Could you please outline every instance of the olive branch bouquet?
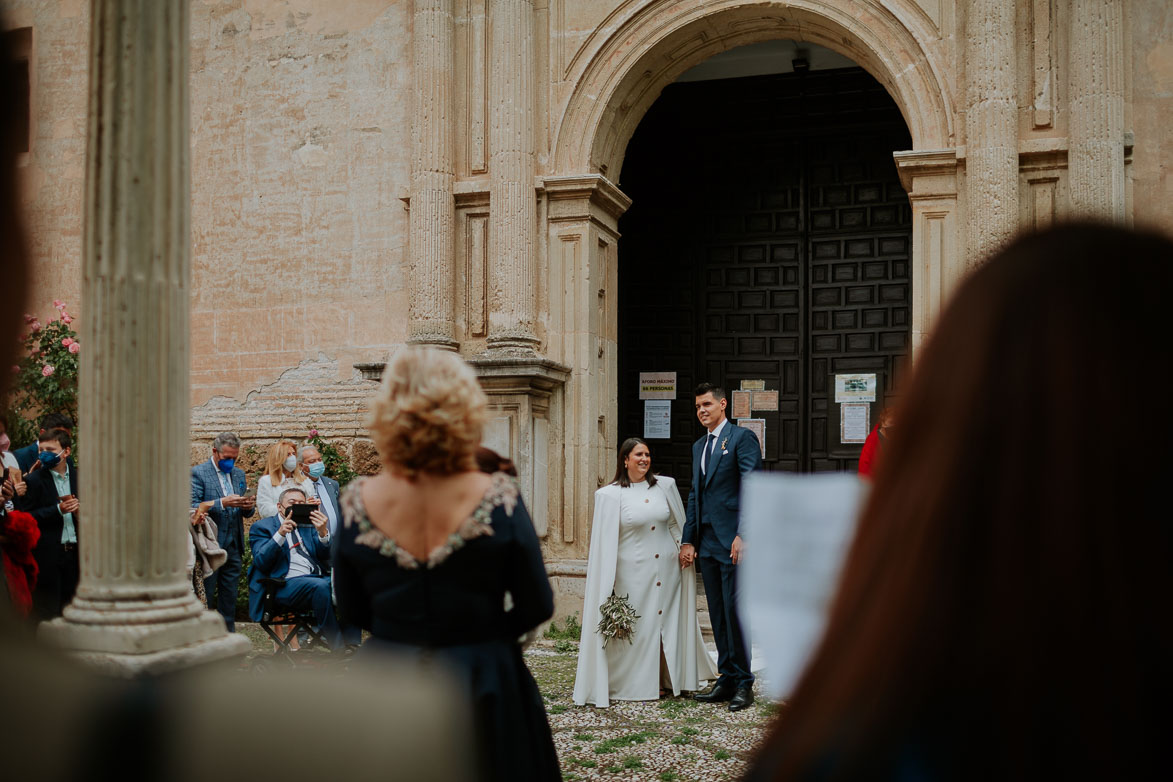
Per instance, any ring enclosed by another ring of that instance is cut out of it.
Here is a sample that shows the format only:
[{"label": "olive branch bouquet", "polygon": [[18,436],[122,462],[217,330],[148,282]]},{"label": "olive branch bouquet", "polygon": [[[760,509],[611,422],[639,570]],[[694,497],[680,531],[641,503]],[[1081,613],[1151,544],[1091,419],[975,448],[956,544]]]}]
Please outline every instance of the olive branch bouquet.
[{"label": "olive branch bouquet", "polygon": [[600,607],[601,618],[596,630],[603,638],[603,647],[612,639],[625,639],[631,644],[635,622],[641,617],[635,613],[635,609],[629,600],[629,595],[619,596],[613,593]]}]

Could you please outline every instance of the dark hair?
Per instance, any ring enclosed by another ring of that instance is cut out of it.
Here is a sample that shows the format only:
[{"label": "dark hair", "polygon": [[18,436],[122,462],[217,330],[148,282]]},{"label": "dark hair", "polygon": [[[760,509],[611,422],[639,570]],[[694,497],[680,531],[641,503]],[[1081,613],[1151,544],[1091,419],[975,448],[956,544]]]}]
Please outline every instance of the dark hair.
[{"label": "dark hair", "polygon": [[[616,473],[611,483],[628,488],[631,484],[625,461],[637,445],[641,445],[650,448],[645,440],[633,436],[624,441],[619,448]],[[656,476],[649,470],[645,479],[650,487],[656,485]]]},{"label": "dark hair", "polygon": [[896,412],[897,421],[847,559],[822,642],[768,739],[751,779],[868,779],[911,775],[929,779],[1156,778],[1170,772],[1162,718],[1172,686],[1173,626],[1166,614],[1173,589],[1173,534],[1166,497],[1173,452],[1163,444],[1173,439],[1173,419],[1163,414],[1154,391],[1173,385],[1166,316],[1173,285],[1173,242],[1159,235],[1090,224],[1072,224],[1018,239],[966,279],[927,342]]},{"label": "dark hair", "polygon": [[481,446],[475,450],[474,457],[478,471],[490,474],[498,472],[503,472],[513,477],[517,477],[518,473],[515,465],[512,460],[502,456],[488,448]]},{"label": "dark hair", "polygon": [[72,430],[74,427],[74,422],[70,416],[62,413],[49,413],[41,418],[39,428],[47,432],[56,429]]},{"label": "dark hair", "polygon": [[57,442],[63,450],[72,447],[72,439],[68,430],[61,428],[54,428],[48,430],[38,438],[38,443],[49,442]]},{"label": "dark hair", "polygon": [[699,397],[711,392],[716,402],[726,398],[725,391],[723,387],[717,384],[705,382],[698,385],[694,391],[694,397]]}]

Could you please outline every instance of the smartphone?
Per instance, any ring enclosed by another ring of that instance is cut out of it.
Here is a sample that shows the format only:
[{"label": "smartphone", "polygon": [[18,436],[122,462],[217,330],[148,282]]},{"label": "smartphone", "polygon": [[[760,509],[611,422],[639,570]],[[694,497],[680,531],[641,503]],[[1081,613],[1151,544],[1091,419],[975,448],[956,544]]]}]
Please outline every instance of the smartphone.
[{"label": "smartphone", "polygon": [[314,506],[307,503],[296,503],[291,506],[291,519],[298,525],[309,525],[311,523],[309,518]]}]

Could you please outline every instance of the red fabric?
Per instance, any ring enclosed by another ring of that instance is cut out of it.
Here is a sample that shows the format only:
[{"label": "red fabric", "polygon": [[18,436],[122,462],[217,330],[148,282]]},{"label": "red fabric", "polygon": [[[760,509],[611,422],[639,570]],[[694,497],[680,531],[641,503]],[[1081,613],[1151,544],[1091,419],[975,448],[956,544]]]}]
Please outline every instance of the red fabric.
[{"label": "red fabric", "polygon": [[858,473],[863,476],[871,476],[874,470],[879,451],[879,426],[877,425],[871,432],[865,441],[860,457],[859,462]]},{"label": "red fabric", "polygon": [[13,605],[21,615],[27,616],[32,607],[32,593],[35,588],[38,574],[38,567],[32,553],[40,537],[40,531],[34,518],[27,513],[13,510],[7,513],[3,520],[3,526],[0,532],[3,542],[0,547],[4,571]]}]

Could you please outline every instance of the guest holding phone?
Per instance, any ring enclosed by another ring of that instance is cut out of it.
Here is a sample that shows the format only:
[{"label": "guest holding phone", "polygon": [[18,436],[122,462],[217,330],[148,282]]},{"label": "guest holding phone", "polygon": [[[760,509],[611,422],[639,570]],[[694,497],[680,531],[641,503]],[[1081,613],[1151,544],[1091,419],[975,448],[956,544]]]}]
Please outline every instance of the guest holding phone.
[{"label": "guest holding phone", "polygon": [[33,553],[39,572],[33,596],[33,609],[37,619],[46,620],[58,617],[74,596],[79,576],[78,538],[80,504],[77,496],[78,478],[77,468],[68,466],[72,443],[70,433],[63,429],[53,429],[40,435],[37,458],[41,468],[28,474],[26,495],[16,500],[17,508],[27,512],[36,520],[41,535]]},{"label": "guest holding phone", "polygon": [[254,523],[250,529],[249,540],[253,558],[249,573],[249,613],[252,621],[260,621],[263,614],[262,599],[265,592],[260,582],[263,577],[285,579],[285,583],[277,589],[275,597],[279,605],[294,610],[312,610],[315,620],[333,649],[341,648],[342,633],[333,608],[331,582],[324,566],[329,560],[331,542],[327,516],[308,501],[305,491],[299,487],[290,487],[282,491],[277,501],[277,513]]}]

